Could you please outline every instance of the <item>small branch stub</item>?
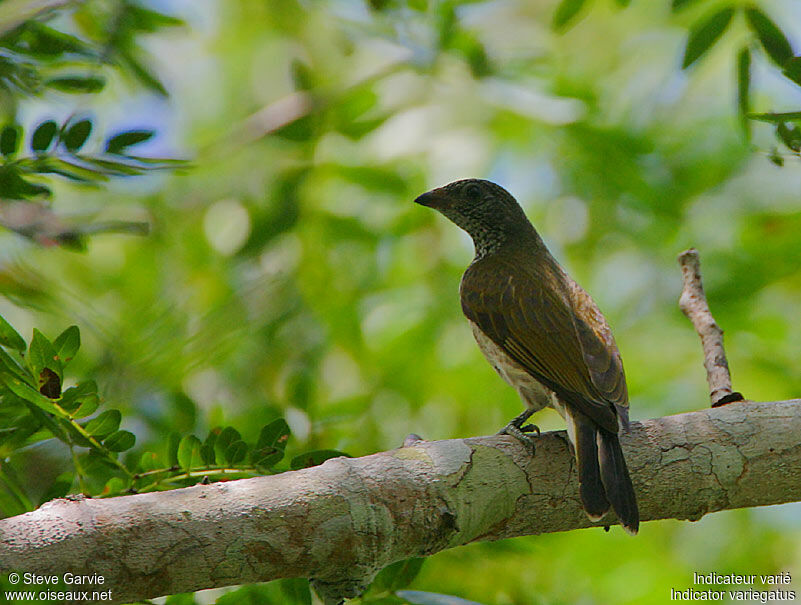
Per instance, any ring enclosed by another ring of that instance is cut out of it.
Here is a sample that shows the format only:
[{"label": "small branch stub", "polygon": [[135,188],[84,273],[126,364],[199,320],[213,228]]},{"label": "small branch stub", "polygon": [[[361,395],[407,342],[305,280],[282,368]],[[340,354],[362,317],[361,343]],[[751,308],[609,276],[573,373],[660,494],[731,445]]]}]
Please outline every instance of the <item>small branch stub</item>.
[{"label": "small branch stub", "polygon": [[716,322],[710,311],[705,295],[701,278],[699,253],[696,249],[690,248],[679,255],[678,260],[682,270],[683,287],[678,306],[691,322],[701,339],[712,407],[717,407],[728,403],[745,400],[741,393],[732,391],[731,377],[723,343],[723,331]]}]

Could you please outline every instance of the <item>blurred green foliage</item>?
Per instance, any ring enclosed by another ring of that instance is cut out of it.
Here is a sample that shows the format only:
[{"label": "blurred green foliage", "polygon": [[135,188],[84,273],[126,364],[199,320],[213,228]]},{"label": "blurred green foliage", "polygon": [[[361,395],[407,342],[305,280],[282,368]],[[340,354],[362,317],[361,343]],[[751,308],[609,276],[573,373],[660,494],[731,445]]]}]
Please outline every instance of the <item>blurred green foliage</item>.
[{"label": "blurred green foliage", "polygon": [[[520,401],[483,359],[458,308],[458,282],[473,252],[465,236],[442,218],[410,203],[420,192],[460,177],[484,177],[501,183],[518,198],[556,256],[597,301],[611,322],[626,366],[634,420],[688,411],[709,405],[700,345],[675,304],[681,287],[676,255],[691,245],[699,248],[709,304],[724,329],[735,388],[754,401],[793,398],[801,393],[799,301],[801,297],[801,169],[798,156],[798,7],[779,0],[752,6],[705,0],[666,3],[391,0],[148,2],[94,0],[56,11],[3,34],[0,71],[8,129],[0,137],[0,151],[9,158],[48,119],[59,125],[91,109],[98,132],[129,134],[94,148],[118,154],[139,143],[144,155],[193,157],[191,173],[149,174],[96,187],[45,175],[60,213],[90,215],[94,224],[149,223],[148,237],[96,234],[82,240],[84,252],[36,246],[12,233],[0,234],[0,312],[25,338],[0,341],[9,355],[73,324],[80,326],[80,353],[52,375],[17,358],[29,388],[51,403],[92,378],[98,387],[95,432],[106,422],[121,434],[105,452],[77,440],[51,438],[61,426],[86,419],[62,418],[48,430],[43,407],[21,395],[0,405],[1,432],[39,411],[40,426],[0,456],[0,513],[15,514],[62,493],[85,491],[98,495],[185,485],[229,468],[248,474],[298,466],[344,452],[356,456],[399,446],[410,431],[435,439],[492,433],[520,411]],[[696,523],[647,522],[634,540],[617,531],[590,530],[472,545],[393,567],[364,598],[376,602],[436,602],[423,593],[443,593],[486,604],[571,603],[661,603],[692,584],[692,573],[801,573],[799,507],[785,506],[714,514]],[[283,581],[227,593],[219,602],[309,602],[305,582]],[[545,410],[536,421],[544,429],[562,429],[559,417]],[[87,471],[82,457],[106,461]],[[194,602],[182,594],[167,602]]]}]

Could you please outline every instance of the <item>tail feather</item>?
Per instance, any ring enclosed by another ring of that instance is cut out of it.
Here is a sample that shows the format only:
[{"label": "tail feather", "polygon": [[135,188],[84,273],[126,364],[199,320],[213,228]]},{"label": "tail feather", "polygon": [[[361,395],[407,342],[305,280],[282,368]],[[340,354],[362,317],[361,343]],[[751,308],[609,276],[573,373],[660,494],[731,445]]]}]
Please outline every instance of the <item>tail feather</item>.
[{"label": "tail feather", "polygon": [[574,444],[579,476],[579,491],[582,505],[591,520],[596,521],[602,518],[612,507],[625,531],[633,535],[637,533],[639,524],[639,515],[636,498],[617,434],[607,431],[582,414],[569,411],[566,416],[569,428],[568,432]]},{"label": "tail feather", "polygon": [[595,425],[589,419],[572,415],[568,420],[573,422],[573,427],[577,464],[578,468],[580,496],[583,507],[591,520],[596,521],[603,517],[608,511],[611,504],[607,498],[599,464],[599,456]]},{"label": "tail feather", "polygon": [[606,495],[625,530],[632,535],[637,533],[639,525],[639,512],[633,487],[625,461],[618,436],[603,429],[597,428],[597,435],[598,461],[600,468],[600,475]]}]

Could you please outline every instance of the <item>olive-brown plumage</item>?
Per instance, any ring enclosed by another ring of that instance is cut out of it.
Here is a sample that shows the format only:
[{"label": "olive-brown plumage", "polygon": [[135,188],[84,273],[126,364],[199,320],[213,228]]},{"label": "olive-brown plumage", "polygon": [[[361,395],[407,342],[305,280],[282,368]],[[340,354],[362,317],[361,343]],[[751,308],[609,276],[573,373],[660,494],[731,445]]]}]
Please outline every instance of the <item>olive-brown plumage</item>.
[{"label": "olive-brown plumage", "polygon": [[529,415],[547,405],[556,408],[565,419],[577,460],[581,501],[590,519],[599,520],[612,506],[626,531],[637,533],[639,516],[634,492],[618,438],[618,430],[628,428],[628,394],[620,355],[608,324],[590,296],[570,278],[552,256],[514,198],[505,189],[489,181],[470,179],[455,182],[422,195],[414,201],[437,210],[471,235],[477,254],[463,276],[460,289],[462,308],[482,352],[504,380],[515,388],[529,409],[502,430],[525,440],[520,425]]}]

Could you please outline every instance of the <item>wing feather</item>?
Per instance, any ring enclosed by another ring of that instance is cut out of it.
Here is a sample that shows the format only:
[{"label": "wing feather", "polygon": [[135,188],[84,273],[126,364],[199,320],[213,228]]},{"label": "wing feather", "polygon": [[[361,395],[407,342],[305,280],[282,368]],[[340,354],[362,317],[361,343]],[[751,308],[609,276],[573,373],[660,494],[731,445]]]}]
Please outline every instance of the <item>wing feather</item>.
[{"label": "wing feather", "polygon": [[598,319],[592,316],[595,326],[577,318],[572,310],[575,296],[565,275],[554,261],[550,272],[547,264],[537,264],[540,272],[534,276],[529,270],[521,270],[520,264],[496,257],[490,265],[482,259],[472,263],[462,278],[461,297],[464,314],[507,354],[540,382],[555,392],[562,401],[573,406],[607,430],[617,433],[619,408],[627,406],[627,396],[622,364],[613,339],[610,347],[608,343],[611,333],[597,308],[592,305],[607,333],[598,333]]}]

